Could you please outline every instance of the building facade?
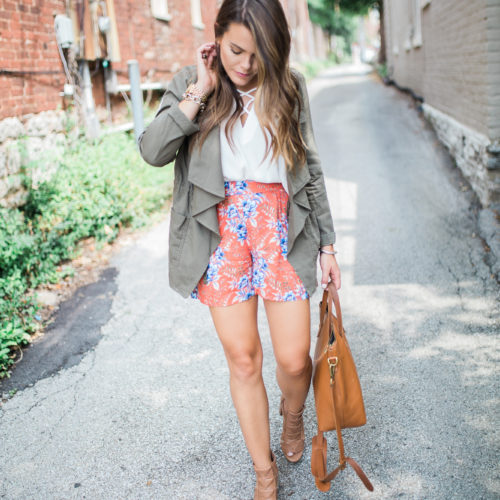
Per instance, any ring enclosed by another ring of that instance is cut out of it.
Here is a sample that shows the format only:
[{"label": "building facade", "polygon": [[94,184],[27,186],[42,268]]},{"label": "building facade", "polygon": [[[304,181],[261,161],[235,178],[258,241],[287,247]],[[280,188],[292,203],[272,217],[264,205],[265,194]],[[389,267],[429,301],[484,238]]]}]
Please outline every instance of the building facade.
[{"label": "building facade", "polygon": [[424,114],[432,123],[440,139],[448,148],[457,164],[476,192],[483,206],[500,203],[500,1],[494,0],[384,0],[384,16],[386,51],[388,75],[398,86],[409,88],[423,99]]},{"label": "building facade", "polygon": [[[78,102],[88,116],[92,107],[96,123],[120,121],[129,90],[127,60],[138,60],[143,91],[163,90],[171,78],[182,66],[194,63],[197,46],[214,39],[213,26],[221,0],[0,0],[0,130],[0,205],[17,206],[23,203],[20,172],[23,163],[38,157],[40,152],[64,147],[69,124],[65,110]],[[310,24],[306,0],[281,0],[289,21],[292,39],[291,63],[325,55],[326,47],[321,31]],[[20,154],[18,144],[22,137],[25,142],[26,159]]]}]

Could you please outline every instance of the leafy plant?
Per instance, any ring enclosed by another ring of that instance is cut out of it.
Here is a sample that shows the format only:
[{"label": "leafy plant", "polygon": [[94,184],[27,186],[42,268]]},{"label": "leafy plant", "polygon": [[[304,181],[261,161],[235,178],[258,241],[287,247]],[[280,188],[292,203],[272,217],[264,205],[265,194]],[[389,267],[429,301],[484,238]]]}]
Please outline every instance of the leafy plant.
[{"label": "leafy plant", "polygon": [[332,55],[326,59],[322,59],[308,60],[302,65],[302,69],[306,78],[306,79],[310,79],[314,77],[322,70],[328,67],[335,65],[336,63],[335,57]]},{"label": "leafy plant", "polygon": [[20,209],[0,208],[0,378],[9,375],[8,368],[13,364],[14,350],[30,341],[30,335],[41,327],[35,314],[39,307],[30,290],[43,283],[59,281],[66,271],[57,270],[60,262],[76,257],[79,241],[88,237],[95,237],[98,246],[114,240],[123,226],[142,227],[150,221],[152,213],[162,207],[171,194],[173,171],[171,166],[164,169],[153,168],[143,162],[137,150],[134,138],[126,133],[106,136],[92,143],[80,141],[61,155],[48,153],[25,167],[24,184],[28,192],[26,204]]}]

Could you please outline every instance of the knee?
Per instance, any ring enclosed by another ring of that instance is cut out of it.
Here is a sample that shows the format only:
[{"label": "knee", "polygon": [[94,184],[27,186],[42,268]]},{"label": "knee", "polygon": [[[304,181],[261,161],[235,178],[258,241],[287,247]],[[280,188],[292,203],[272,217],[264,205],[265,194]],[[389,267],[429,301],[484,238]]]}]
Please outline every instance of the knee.
[{"label": "knee", "polygon": [[254,353],[242,351],[242,352],[233,353],[229,360],[229,368],[232,377],[242,382],[246,382],[254,380],[257,378],[261,377],[262,369],[262,351],[258,351]]},{"label": "knee", "polygon": [[312,361],[308,353],[301,356],[293,356],[289,358],[278,361],[278,366],[281,371],[288,376],[295,377],[303,375],[307,372],[312,368]]}]

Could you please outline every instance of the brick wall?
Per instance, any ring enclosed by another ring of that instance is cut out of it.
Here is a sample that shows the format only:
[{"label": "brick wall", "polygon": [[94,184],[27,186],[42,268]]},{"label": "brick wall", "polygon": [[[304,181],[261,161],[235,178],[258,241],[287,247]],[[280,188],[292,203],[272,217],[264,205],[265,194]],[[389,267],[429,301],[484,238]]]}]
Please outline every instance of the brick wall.
[{"label": "brick wall", "polygon": [[214,38],[213,27],[216,15],[216,0],[202,0],[202,21],[205,26],[204,31],[193,26],[191,18],[190,2],[183,0],[168,0],[168,7],[171,21],[157,20],[152,14],[149,0],[140,0],[133,2],[122,0],[115,0],[121,57],[122,61],[113,65],[122,79],[126,79],[127,59],[138,59],[142,75],[150,74],[150,78],[167,79],[181,67],[187,64],[195,64],[196,48],[203,43]]},{"label": "brick wall", "polygon": [[[66,81],[54,34],[54,17],[58,14],[66,14],[66,0],[0,0],[0,71],[0,91],[2,95],[0,102],[0,119],[14,116],[18,117],[43,111],[64,108],[65,102],[60,94]],[[143,80],[166,82],[181,67],[195,62],[196,48],[203,43],[214,38],[213,27],[220,0],[201,0],[201,12],[204,28],[194,27],[191,18],[191,4],[189,0],[168,0],[168,8],[171,19],[167,21],[156,19],[151,11],[151,0],[114,0],[121,61],[112,64],[120,83],[128,83],[127,68],[127,59],[138,59]],[[308,16],[306,0],[282,0],[294,37],[293,54],[300,60],[313,56],[314,50],[311,46],[310,24]],[[104,105],[104,97],[102,68],[95,71],[92,64],[93,78],[93,91],[98,105]],[[7,72],[34,71],[38,73],[30,75],[4,74]],[[51,72],[56,74],[39,74],[39,72]]]},{"label": "brick wall", "polygon": [[0,0],[0,70],[15,71],[56,71],[58,74],[32,75],[17,77],[0,73],[0,119],[53,109],[62,104],[59,94],[65,81],[62,65],[59,56],[53,31],[54,14],[65,13],[65,0],[18,0]]},{"label": "brick wall", "polygon": [[317,52],[312,42],[311,33],[311,26],[307,4],[307,0],[281,0],[288,22],[290,28],[292,41],[291,54],[291,59],[302,62],[311,57],[315,57]]},{"label": "brick wall", "polygon": [[[449,149],[460,168],[471,183],[483,204],[500,203],[500,2],[496,0],[411,0],[404,2],[397,0],[384,0],[384,13],[387,61],[389,76],[400,86],[409,88],[424,98],[424,113],[434,126],[439,138]],[[417,42],[419,18],[421,29],[421,42]]]},{"label": "brick wall", "polygon": [[490,137],[500,139],[500,2],[497,0],[487,0],[486,13],[487,49],[488,71],[488,128]]},{"label": "brick wall", "polygon": [[409,7],[413,2],[402,2],[398,0],[385,1],[385,16],[386,23],[387,61],[392,77],[399,85],[410,88],[416,93],[424,98],[426,102],[468,126],[484,134],[488,134],[487,124],[484,118],[487,113],[487,48],[485,0],[433,0],[424,9],[420,7],[422,32],[422,45],[418,47],[405,48],[414,19],[414,14]]},{"label": "brick wall", "polygon": [[[63,88],[65,77],[54,34],[54,17],[58,14],[66,14],[65,1],[29,0],[0,0],[0,91],[2,95],[0,102],[0,119],[64,107],[64,102],[59,94]],[[150,79],[168,80],[182,65],[194,63],[196,48],[205,41],[213,38],[213,25],[216,14],[216,0],[202,0],[202,19],[205,26],[204,31],[192,26],[190,4],[187,0],[167,0],[172,19],[168,22],[153,18],[149,0],[115,0],[118,33],[121,56],[121,62],[113,64],[113,68],[118,70],[119,81],[127,81],[127,59],[138,59],[142,75],[149,74]],[[102,85],[102,74],[93,76],[93,83],[99,102],[103,102]],[[37,74],[17,75],[22,71],[36,71]],[[56,74],[39,74],[39,72],[50,72]]]},{"label": "brick wall", "polygon": [[486,21],[484,0],[442,0],[433,3],[423,11],[423,46],[425,53],[425,77],[424,94],[427,102],[455,119],[481,133],[488,135],[487,123],[485,119],[487,112],[487,50]]}]

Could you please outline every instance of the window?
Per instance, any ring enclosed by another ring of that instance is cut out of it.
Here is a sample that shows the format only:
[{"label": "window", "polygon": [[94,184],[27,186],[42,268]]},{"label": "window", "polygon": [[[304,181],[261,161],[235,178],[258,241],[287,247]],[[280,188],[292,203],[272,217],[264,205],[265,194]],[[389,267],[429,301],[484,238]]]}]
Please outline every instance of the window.
[{"label": "window", "polygon": [[394,55],[399,55],[399,50],[398,39],[399,33],[396,28],[398,25],[394,4],[391,0],[387,0],[387,4],[386,8],[389,13],[390,35],[392,42],[392,50]]},{"label": "window", "polygon": [[203,30],[205,27],[202,21],[201,9],[200,0],[191,0],[191,14],[192,24],[195,28]]},{"label": "window", "polygon": [[408,16],[407,35],[405,39],[404,47],[406,51],[410,51],[413,48],[419,48],[422,44],[422,38],[421,15],[421,0],[410,0],[408,3]]},{"label": "window", "polygon": [[421,14],[421,0],[412,0],[412,6],[413,10],[412,15],[413,20],[412,27],[412,43],[413,47],[420,47],[422,44],[422,37]]},{"label": "window", "polygon": [[167,0],[151,0],[151,10],[154,17],[161,20],[167,21],[171,21],[171,16],[168,11],[168,4]]}]

